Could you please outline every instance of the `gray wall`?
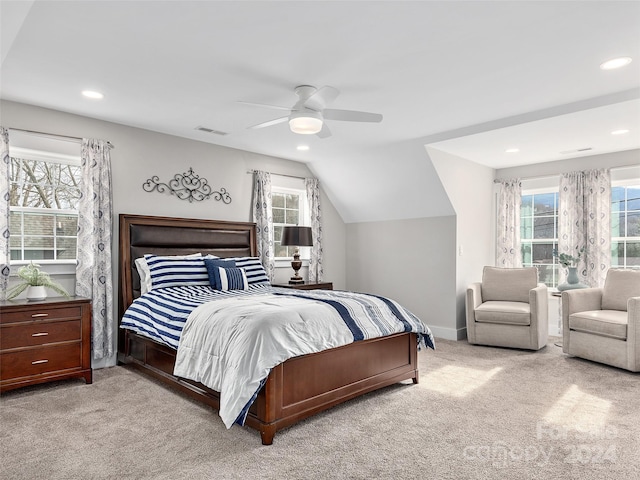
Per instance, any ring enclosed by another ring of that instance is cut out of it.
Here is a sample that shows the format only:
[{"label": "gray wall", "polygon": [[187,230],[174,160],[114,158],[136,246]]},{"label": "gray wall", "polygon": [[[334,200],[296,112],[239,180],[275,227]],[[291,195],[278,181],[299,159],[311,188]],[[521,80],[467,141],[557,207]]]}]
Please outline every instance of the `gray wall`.
[{"label": "gray wall", "polygon": [[[255,168],[276,173],[307,177],[312,176],[305,164],[228,148],[52,110],[3,100],[0,105],[2,113],[1,122],[5,128],[17,128],[77,137],[96,138],[110,141],[115,147],[112,154],[113,211],[114,241],[113,245],[114,273],[114,301],[117,301],[118,214],[125,213],[239,221],[251,221],[252,176],[246,172]],[[232,202],[228,205],[212,200],[191,203],[179,200],[171,195],[143,191],[142,184],[155,174],[163,181],[168,181],[177,173],[186,172],[190,166],[202,177],[207,179],[214,190],[224,187],[231,194]],[[336,288],[346,288],[345,252],[346,244],[346,226],[326,195],[322,192],[323,231],[324,237],[325,278],[333,282]],[[276,281],[287,281],[293,272],[289,266],[277,269]],[[63,283],[73,285],[73,278],[64,278]],[[105,364],[114,364],[114,358]]]},{"label": "gray wall", "polygon": [[354,223],[347,224],[347,286],[349,290],[385,295],[399,302],[428,324],[435,336],[456,340],[455,285],[456,281],[455,262],[455,216],[436,217],[391,221]]},{"label": "gray wall", "polygon": [[481,280],[483,267],[495,264],[495,215],[495,206],[493,190],[495,170],[428,146],[427,150],[456,213],[456,247],[454,257],[456,276],[456,325],[458,334],[457,339],[466,338],[465,293],[469,284]]}]

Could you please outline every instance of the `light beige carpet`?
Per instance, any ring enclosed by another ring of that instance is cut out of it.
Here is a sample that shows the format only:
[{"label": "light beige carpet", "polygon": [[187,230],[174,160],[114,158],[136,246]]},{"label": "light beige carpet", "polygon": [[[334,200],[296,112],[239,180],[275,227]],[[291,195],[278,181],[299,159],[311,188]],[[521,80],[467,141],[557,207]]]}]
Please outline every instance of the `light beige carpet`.
[{"label": "light beige carpet", "polygon": [[420,352],[421,384],[400,384],[347,403],[276,434],[273,446],[262,446],[257,432],[242,427],[226,430],[216,412],[190,400],[123,366],[95,371],[94,384],[87,387],[82,380],[55,383],[9,392],[0,397],[0,478],[7,479],[319,479],[347,478],[354,479],[631,479],[640,478],[640,379],[639,375],[563,355],[551,338],[548,346],[538,353],[469,345],[465,342],[437,341],[437,351]]}]

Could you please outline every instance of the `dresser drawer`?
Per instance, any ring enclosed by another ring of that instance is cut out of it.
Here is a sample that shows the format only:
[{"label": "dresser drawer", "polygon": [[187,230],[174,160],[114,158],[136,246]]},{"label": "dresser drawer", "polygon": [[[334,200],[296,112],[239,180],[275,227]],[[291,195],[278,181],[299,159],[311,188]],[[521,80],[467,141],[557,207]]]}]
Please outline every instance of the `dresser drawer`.
[{"label": "dresser drawer", "polygon": [[0,380],[4,380],[8,379],[40,374],[50,372],[81,367],[81,342],[75,342],[66,344],[37,347],[18,351],[2,353],[0,356]]},{"label": "dresser drawer", "polygon": [[71,319],[81,317],[81,306],[68,306],[60,308],[53,308],[49,305],[44,305],[40,308],[29,307],[31,308],[19,311],[2,312],[1,319],[2,324],[40,320]]},{"label": "dresser drawer", "polygon": [[81,340],[81,319],[56,322],[33,322],[0,327],[0,350],[4,350],[22,347],[28,347],[59,342],[77,340]]}]

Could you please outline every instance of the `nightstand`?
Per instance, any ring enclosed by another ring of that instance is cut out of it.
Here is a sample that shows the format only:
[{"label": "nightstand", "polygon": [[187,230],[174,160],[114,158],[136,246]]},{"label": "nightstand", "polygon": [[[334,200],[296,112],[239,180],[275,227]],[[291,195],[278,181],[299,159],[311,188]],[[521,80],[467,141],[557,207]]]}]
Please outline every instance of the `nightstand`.
[{"label": "nightstand", "polygon": [[44,300],[35,302],[23,300],[14,300],[0,301],[0,392],[25,386],[57,380],[79,377],[84,378],[87,384],[92,383],[91,355],[91,304],[89,299],[77,297],[50,297]]},{"label": "nightstand", "polygon": [[332,282],[311,282],[313,283],[295,284],[273,284],[273,286],[283,288],[287,288],[303,290],[323,289],[324,290],[333,290],[333,286]]}]

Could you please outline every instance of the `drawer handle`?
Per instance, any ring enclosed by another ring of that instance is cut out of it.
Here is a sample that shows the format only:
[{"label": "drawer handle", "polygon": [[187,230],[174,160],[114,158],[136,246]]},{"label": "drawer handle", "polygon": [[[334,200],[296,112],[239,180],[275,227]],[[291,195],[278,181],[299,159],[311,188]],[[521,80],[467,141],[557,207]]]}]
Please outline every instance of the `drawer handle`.
[{"label": "drawer handle", "polygon": [[50,314],[46,313],[40,313],[36,314],[31,314],[32,318],[46,317]]},{"label": "drawer handle", "polygon": [[35,337],[48,336],[48,332],[43,332],[41,333],[36,333],[32,334],[32,337]]},{"label": "drawer handle", "polygon": [[34,365],[46,363],[48,363],[48,359],[43,359],[45,360],[40,360],[31,362],[33,366]]}]

